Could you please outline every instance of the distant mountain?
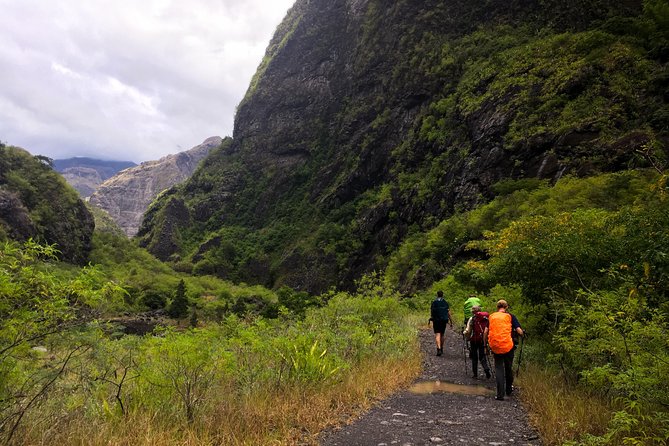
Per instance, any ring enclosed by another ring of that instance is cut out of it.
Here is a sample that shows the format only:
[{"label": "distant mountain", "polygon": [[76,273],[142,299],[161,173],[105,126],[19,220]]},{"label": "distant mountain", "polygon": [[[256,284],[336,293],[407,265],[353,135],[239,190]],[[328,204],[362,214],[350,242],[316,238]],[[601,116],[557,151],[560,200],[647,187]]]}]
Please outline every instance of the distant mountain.
[{"label": "distant mountain", "polygon": [[136,163],[129,161],[107,161],[84,157],[76,157],[72,158],[53,160],[53,166],[56,171],[62,174],[66,181],[76,189],[82,197],[86,198],[93,194],[100,184],[122,170],[131,167],[137,166]]},{"label": "distant mountain", "polygon": [[91,248],[91,240],[94,228],[94,219],[84,203],[70,186],[42,160],[19,148],[7,146],[0,143],[0,241],[8,239],[23,241],[32,238],[39,241],[57,245],[63,260],[79,264],[86,264]]},{"label": "distant mountain", "polygon": [[185,180],[191,176],[201,160],[207,156],[211,150],[221,145],[222,138],[215,136],[207,139],[201,144],[187,151],[164,157],[156,161],[149,161],[123,171],[103,182],[90,197],[90,204],[106,211],[130,238],[137,233],[143,215],[153,200],[163,191]]}]

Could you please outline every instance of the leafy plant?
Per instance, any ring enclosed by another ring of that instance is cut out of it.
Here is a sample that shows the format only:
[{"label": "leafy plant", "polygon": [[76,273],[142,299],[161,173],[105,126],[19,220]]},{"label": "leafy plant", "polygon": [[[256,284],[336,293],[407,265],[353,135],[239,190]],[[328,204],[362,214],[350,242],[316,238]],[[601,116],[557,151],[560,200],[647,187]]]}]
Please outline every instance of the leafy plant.
[{"label": "leafy plant", "polygon": [[[0,437],[9,443],[28,414],[49,398],[50,392],[67,373],[71,363],[91,348],[86,341],[71,335],[90,321],[101,312],[115,308],[123,301],[121,288],[105,280],[93,267],[84,268],[73,278],[62,277],[49,270],[47,262],[53,262],[57,256],[57,251],[53,245],[40,245],[31,240],[22,245],[6,242],[0,248]],[[54,353],[46,355],[50,347],[56,349]]]}]

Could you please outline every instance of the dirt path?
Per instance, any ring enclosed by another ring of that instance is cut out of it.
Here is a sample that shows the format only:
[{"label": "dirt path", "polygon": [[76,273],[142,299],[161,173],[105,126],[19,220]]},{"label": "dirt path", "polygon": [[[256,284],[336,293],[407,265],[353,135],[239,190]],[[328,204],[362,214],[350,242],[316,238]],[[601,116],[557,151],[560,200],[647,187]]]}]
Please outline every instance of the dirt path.
[{"label": "dirt path", "polygon": [[[413,388],[428,387],[431,391],[422,393],[409,390],[402,391],[381,402],[377,406],[349,425],[336,430],[325,432],[321,437],[320,446],[376,446],[463,445],[541,445],[538,434],[530,427],[524,410],[520,405],[517,394],[502,401],[494,400],[494,378],[486,379],[481,369],[478,379],[471,378],[471,363],[465,367],[462,350],[462,339],[448,328],[444,356],[437,358],[432,330],[422,330],[419,335],[423,352],[423,371]],[[474,394],[455,393],[451,390],[463,390]]]}]

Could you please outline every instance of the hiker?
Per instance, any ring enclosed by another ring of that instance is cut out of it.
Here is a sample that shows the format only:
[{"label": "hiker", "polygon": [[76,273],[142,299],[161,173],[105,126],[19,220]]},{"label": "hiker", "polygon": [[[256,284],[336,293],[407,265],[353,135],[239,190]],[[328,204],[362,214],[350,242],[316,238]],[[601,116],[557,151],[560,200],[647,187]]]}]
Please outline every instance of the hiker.
[{"label": "hiker", "polygon": [[486,378],[490,378],[491,374],[485,351],[484,336],[485,329],[488,329],[488,313],[483,311],[479,305],[472,306],[472,315],[469,319],[463,334],[470,344],[469,356],[472,363],[473,378],[478,378],[478,362],[480,361],[485,373]]},{"label": "hiker", "polygon": [[484,343],[493,353],[495,365],[496,381],[496,400],[504,400],[505,395],[510,396],[513,391],[513,374],[512,367],[515,347],[511,332],[515,332],[522,337],[524,333],[516,317],[508,312],[508,303],[504,300],[497,301],[497,311],[489,316],[489,325],[484,331]]},{"label": "hiker", "polygon": [[482,305],[480,299],[474,294],[470,294],[468,298],[464,303],[464,325],[466,326],[468,321],[472,316],[472,309],[475,305],[480,307]]},{"label": "hiker", "polygon": [[449,305],[443,297],[443,292],[438,290],[437,296],[433,301],[431,305],[431,316],[430,321],[433,321],[433,327],[437,349],[437,356],[441,356],[443,353],[443,349],[444,335],[447,322],[450,323],[451,329],[453,326],[450,309]]}]

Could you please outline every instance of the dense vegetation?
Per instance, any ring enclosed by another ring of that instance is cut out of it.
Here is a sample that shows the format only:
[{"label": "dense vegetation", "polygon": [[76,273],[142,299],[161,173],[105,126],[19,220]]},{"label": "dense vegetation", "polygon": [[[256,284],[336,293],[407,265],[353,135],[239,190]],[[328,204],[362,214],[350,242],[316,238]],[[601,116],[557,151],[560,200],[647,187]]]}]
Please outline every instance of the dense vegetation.
[{"label": "dense vegetation", "polygon": [[94,225],[93,218],[75,191],[69,187],[63,178],[52,170],[49,159],[41,157],[34,157],[24,150],[0,144],[0,242],[8,239],[17,240],[37,239],[45,243],[58,245],[59,254],[67,261],[83,264],[87,263]]},{"label": "dense vegetation", "polygon": [[[498,185],[499,196],[488,204],[470,212],[459,213],[444,221],[435,229],[405,242],[391,260],[384,278],[390,284],[426,282],[433,288],[447,288],[455,297],[464,290],[475,290],[486,296],[487,308],[493,310],[495,299],[506,298],[532,337],[534,360],[556,373],[559,369],[571,386],[579,386],[604,398],[615,408],[607,431],[574,433],[572,438],[590,444],[663,444],[669,437],[668,391],[663,382],[669,371],[669,237],[669,192],[666,175],[645,171],[629,171],[584,179],[564,178],[552,187],[542,182],[508,181]],[[438,279],[448,269],[452,273],[446,278]],[[550,400],[550,394],[536,400]]]},{"label": "dense vegetation", "polygon": [[[582,444],[663,444],[667,437],[667,393],[663,384],[669,362],[668,235],[669,193],[664,173],[640,170],[583,178],[565,177],[553,186],[541,181],[505,181],[495,186],[498,196],[485,206],[453,215],[431,231],[412,236],[391,256],[387,270],[359,281],[356,294],[332,292],[316,297],[284,288],[277,292],[227,283],[210,276],[189,276],[169,269],[126,239],[107,233],[95,234],[94,265],[81,269],[56,263],[53,249],[30,242],[24,245],[4,244],[0,258],[2,408],[0,434],[18,444],[42,437],[48,442],[86,438],[89,443],[121,443],[137,435],[137,428],[154,432],[145,442],[214,442],[233,443],[278,441],[290,443],[315,433],[331,419],[327,415],[335,406],[342,410],[376,394],[368,391],[387,379],[389,367],[401,378],[394,385],[404,383],[416,373],[415,323],[406,317],[413,311],[422,320],[436,289],[444,290],[456,310],[472,291],[480,295],[489,310],[499,298],[507,299],[529,334],[526,356],[541,367],[531,373],[554,385],[539,395],[528,395],[535,411],[552,398],[551,391],[563,381],[585,393],[560,402],[598,399],[586,409],[587,419],[559,412],[556,425],[563,429],[565,416],[573,429],[547,444],[561,444],[567,440]],[[129,314],[151,308],[166,309],[153,336],[127,336],[121,332]],[[418,291],[408,300],[395,290],[404,283]],[[549,421],[536,417],[540,429]],[[174,304],[185,297],[188,306]],[[167,319],[166,312],[181,320]]]},{"label": "dense vegetation", "polygon": [[[88,267],[74,271],[57,266],[54,249],[29,242],[22,246],[6,242],[0,250],[0,440],[5,444],[129,444],[181,444],[185,441],[206,444],[259,444],[293,442],[309,434],[313,435],[338,412],[412,379],[418,367],[414,326],[406,321],[407,310],[394,295],[378,295],[372,287],[358,297],[342,293],[327,295],[325,306],[294,315],[284,307],[278,319],[244,319],[231,312],[223,313],[217,323],[207,319],[202,327],[183,330],[163,326],[151,336],[125,336],[107,318],[127,308],[124,289],[107,278],[99,267]],[[186,290],[182,280],[174,293],[175,299]],[[387,371],[392,370],[393,379],[388,380]]]}]

